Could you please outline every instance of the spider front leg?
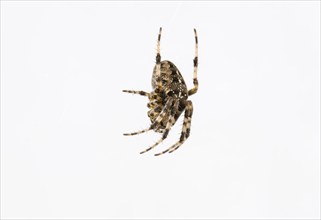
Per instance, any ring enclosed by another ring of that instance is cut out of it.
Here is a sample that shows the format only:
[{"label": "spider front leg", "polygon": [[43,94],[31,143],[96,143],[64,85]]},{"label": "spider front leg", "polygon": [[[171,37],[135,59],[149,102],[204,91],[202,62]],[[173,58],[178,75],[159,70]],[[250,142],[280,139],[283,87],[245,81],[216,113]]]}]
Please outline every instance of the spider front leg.
[{"label": "spider front leg", "polygon": [[164,132],[161,139],[160,139],[154,144],[152,146],[141,152],[139,153],[142,154],[154,148],[155,147],[167,138],[169,132],[171,128],[175,122],[175,118],[174,117],[176,109],[177,111],[178,106],[178,102],[175,102],[175,103],[172,108],[170,114],[169,118],[166,125]]},{"label": "spider front leg", "polygon": [[174,116],[171,114],[169,117],[169,118],[166,125],[165,130],[161,139],[160,139],[154,144],[145,150],[143,150],[143,151],[139,153],[141,154],[146,153],[148,151],[152,149],[158,145],[164,140],[168,137],[167,136],[175,121]]},{"label": "spider front leg", "polygon": [[190,134],[191,120],[193,112],[193,106],[191,101],[187,101],[185,110],[184,119],[180,140],[172,146],[166,150],[160,153],[155,154],[155,156],[158,156],[163,154],[167,152],[171,153],[179,148],[186,140],[189,136]]},{"label": "spider front leg", "polygon": [[150,93],[143,91],[128,90],[122,90],[123,92],[135,94],[139,94],[140,95],[149,97]]},{"label": "spider front leg", "polygon": [[169,98],[166,103],[163,109],[152,124],[151,125],[150,127],[140,131],[131,133],[124,133],[123,135],[127,136],[131,136],[143,133],[153,129],[156,127],[157,127],[164,117],[169,110],[170,109],[171,109],[173,102],[174,101],[173,98]]}]

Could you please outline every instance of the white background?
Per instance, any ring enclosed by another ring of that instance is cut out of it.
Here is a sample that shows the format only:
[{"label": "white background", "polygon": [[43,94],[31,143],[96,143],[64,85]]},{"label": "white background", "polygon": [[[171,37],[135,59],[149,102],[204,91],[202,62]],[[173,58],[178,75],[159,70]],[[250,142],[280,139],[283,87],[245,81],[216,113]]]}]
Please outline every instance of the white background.
[{"label": "white background", "polygon": [[[257,218],[320,218],[320,150],[319,146],[320,118],[320,1],[301,2],[295,1],[275,2],[262,1],[234,2],[161,2],[157,3],[139,2],[31,2],[1,2],[1,218]],[[139,152],[154,143],[160,136],[152,132],[132,137],[123,137],[122,133],[135,131],[149,126],[145,97],[121,93],[121,89],[134,89],[151,90],[150,80],[155,59],[157,33],[161,25],[163,29],[161,46],[162,58],[171,60],[179,67],[189,87],[192,87],[194,44],[193,27],[197,28],[199,36],[199,92],[191,97],[194,107],[191,135],[184,145],[174,153],[156,157],[152,156],[172,145],[179,137],[182,119],[176,125],[165,142],[150,152],[140,156]]]}]

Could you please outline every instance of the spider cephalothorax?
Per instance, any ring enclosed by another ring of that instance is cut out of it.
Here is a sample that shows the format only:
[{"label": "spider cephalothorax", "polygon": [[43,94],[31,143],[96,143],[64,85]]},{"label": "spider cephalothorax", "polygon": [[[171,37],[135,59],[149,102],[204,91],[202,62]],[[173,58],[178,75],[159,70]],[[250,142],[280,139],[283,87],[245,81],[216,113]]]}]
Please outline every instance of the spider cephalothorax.
[{"label": "spider cephalothorax", "polygon": [[170,61],[161,61],[160,48],[160,41],[162,28],[160,28],[157,44],[156,64],[153,71],[152,82],[152,87],[154,90],[150,93],[142,91],[124,90],[122,91],[125,92],[143,95],[148,97],[149,101],[147,107],[149,108],[148,115],[151,121],[150,127],[146,129],[137,132],[124,134],[125,135],[134,135],[146,132],[150,130],[153,130],[162,134],[162,138],[155,143],[155,144],[140,153],[144,153],[155,147],[165,139],[166,139],[171,128],[176,122],[180,115],[185,111],[182,132],[179,141],[166,150],[154,155],[157,156],[167,152],[171,153],[180,147],[185,141],[189,137],[191,124],[191,119],[193,111],[193,107],[192,102],[187,98],[196,93],[198,89],[197,71],[198,63],[198,40],[196,31],[194,28],[195,38],[195,47],[194,70],[193,80],[194,88],[188,90],[184,80],[178,68]]}]

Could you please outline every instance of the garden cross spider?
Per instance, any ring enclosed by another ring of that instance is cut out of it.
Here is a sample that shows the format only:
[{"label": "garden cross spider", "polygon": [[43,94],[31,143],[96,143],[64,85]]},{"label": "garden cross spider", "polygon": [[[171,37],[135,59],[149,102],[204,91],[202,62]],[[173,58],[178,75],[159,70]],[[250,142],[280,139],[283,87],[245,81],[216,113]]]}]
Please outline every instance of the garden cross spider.
[{"label": "garden cross spider", "polygon": [[198,89],[197,71],[198,67],[198,41],[196,29],[194,29],[195,37],[195,57],[193,61],[194,65],[193,82],[194,88],[188,90],[183,78],[179,70],[172,62],[167,60],[161,61],[160,48],[160,43],[162,28],[160,28],[158,36],[157,47],[156,64],[153,71],[152,80],[152,87],[154,90],[150,93],[142,91],[127,90],[123,90],[123,92],[137,94],[148,97],[149,101],[147,107],[149,108],[148,115],[151,121],[151,125],[146,129],[136,132],[123,134],[127,136],[140,134],[152,130],[156,132],[162,133],[162,138],[160,139],[154,144],[140,153],[144,153],[152,149],[162,142],[167,136],[170,130],[177,120],[183,111],[185,111],[183,125],[181,135],[179,141],[166,150],[162,152],[155,154],[155,156],[161,155],[167,152],[171,153],[180,147],[190,135],[191,119],[193,111],[193,107],[192,102],[187,98],[196,93]]}]

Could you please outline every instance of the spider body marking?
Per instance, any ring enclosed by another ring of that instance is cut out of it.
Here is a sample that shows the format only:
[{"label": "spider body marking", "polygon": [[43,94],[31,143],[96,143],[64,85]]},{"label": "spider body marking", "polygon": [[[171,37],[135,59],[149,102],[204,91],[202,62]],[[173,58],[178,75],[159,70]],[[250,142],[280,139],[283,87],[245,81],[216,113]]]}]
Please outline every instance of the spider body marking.
[{"label": "spider body marking", "polygon": [[182,132],[179,141],[166,150],[154,156],[158,156],[168,152],[170,153],[178,149],[190,135],[191,119],[193,111],[193,107],[192,102],[187,98],[196,93],[198,89],[197,71],[198,65],[198,40],[196,31],[194,28],[195,38],[195,56],[193,61],[194,65],[194,69],[193,80],[194,88],[188,90],[184,80],[179,70],[172,62],[167,60],[161,61],[160,48],[160,41],[162,28],[160,28],[157,45],[156,64],[153,71],[152,84],[153,91],[149,93],[144,91],[124,90],[122,91],[124,92],[143,95],[148,97],[149,101],[147,106],[150,110],[148,112],[148,117],[150,118],[151,124],[149,128],[136,132],[123,134],[126,135],[135,135],[146,132],[153,129],[156,132],[162,133],[162,138],[158,140],[155,144],[140,153],[144,153],[154,148],[166,138],[171,128],[176,122],[180,115],[185,111]]},{"label": "spider body marking", "polygon": [[[179,117],[185,108],[186,103],[185,103],[188,97],[188,93],[186,85],[182,76],[177,67],[170,61],[161,61],[161,72],[160,77],[156,71],[156,65],[154,68],[152,80],[152,87],[154,90],[149,98],[149,102],[146,106],[151,109],[148,112],[148,116],[153,124],[156,119],[164,108],[166,104],[169,99],[177,100],[176,106],[172,106],[172,108],[175,108],[173,113],[174,119],[174,125],[176,121]],[[154,131],[162,133],[166,127],[169,119],[168,115],[164,115],[164,116],[158,125],[158,127],[153,128]],[[160,81],[159,86],[156,82]]]}]

